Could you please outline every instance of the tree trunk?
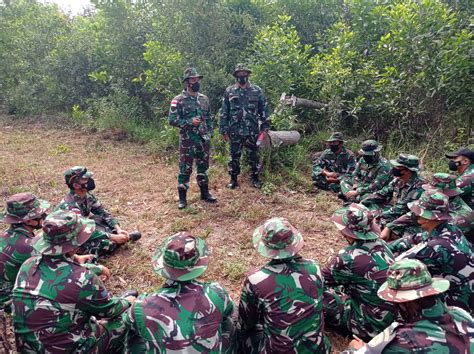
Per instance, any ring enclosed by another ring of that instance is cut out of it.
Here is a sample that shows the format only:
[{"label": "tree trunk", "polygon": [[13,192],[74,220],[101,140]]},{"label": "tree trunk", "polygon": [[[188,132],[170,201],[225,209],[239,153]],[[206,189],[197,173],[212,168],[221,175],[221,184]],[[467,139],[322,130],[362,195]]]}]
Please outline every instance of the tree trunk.
[{"label": "tree trunk", "polygon": [[320,109],[324,109],[328,106],[327,104],[311,100],[302,98],[299,98],[293,95],[290,96],[285,93],[283,93],[280,98],[280,102],[281,102],[287,105],[291,105],[293,107],[301,107],[322,110]]},{"label": "tree trunk", "polygon": [[288,146],[297,144],[301,137],[300,133],[297,131],[269,131],[264,137],[264,138],[259,147],[263,149],[273,148],[277,148],[283,146]]}]

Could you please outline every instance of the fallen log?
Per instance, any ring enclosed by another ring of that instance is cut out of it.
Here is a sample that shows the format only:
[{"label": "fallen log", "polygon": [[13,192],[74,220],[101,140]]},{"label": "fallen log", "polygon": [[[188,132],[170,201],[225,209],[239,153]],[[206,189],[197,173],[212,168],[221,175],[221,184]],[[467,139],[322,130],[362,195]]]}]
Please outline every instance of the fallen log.
[{"label": "fallen log", "polygon": [[277,148],[285,146],[288,146],[297,144],[301,137],[300,133],[297,131],[268,131],[268,133],[265,133],[263,139],[260,144],[260,148],[263,149]]},{"label": "fallen log", "polygon": [[287,95],[286,93],[282,93],[281,97],[280,98],[280,102],[286,105],[289,105],[293,107],[301,107],[321,110],[327,108],[328,104],[323,103],[307,99],[297,97],[293,95]]}]

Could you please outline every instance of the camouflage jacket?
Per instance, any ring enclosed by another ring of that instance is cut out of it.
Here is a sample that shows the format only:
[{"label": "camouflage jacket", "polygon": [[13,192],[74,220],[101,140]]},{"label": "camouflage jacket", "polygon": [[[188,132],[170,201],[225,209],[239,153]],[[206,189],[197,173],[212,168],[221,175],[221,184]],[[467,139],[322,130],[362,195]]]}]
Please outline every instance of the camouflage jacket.
[{"label": "camouflage jacket", "polygon": [[325,169],[331,172],[335,172],[339,175],[348,175],[352,174],[355,169],[356,161],[354,153],[350,150],[342,146],[342,151],[338,154],[336,154],[329,149],[324,150],[320,157],[316,159],[313,165],[312,173],[313,177],[321,174],[323,169]]},{"label": "camouflage jacket", "polygon": [[[447,307],[439,298],[433,306],[422,310],[422,318],[413,323],[395,322],[387,328],[364,347],[356,353],[381,354],[442,353],[461,353],[466,354],[474,352],[474,322],[471,316],[467,312],[455,307]],[[352,352],[353,351],[347,351],[343,353]]]},{"label": "camouflage jacket", "polygon": [[457,178],[456,183],[457,187],[461,188],[462,192],[460,196],[461,196],[468,206],[474,209],[474,162],[462,173],[462,175]]},{"label": "camouflage jacket", "polygon": [[60,203],[54,210],[65,210],[80,211],[81,215],[85,217],[90,217],[91,214],[100,217],[105,224],[112,230],[119,224],[117,220],[108,212],[97,198],[93,194],[88,192],[85,198],[80,197],[71,190],[63,199]]},{"label": "camouflage jacket", "polygon": [[[185,89],[181,94],[172,99],[169,114],[169,124],[176,127],[180,128],[180,135],[182,139],[190,139],[198,143],[203,139],[208,142],[211,138],[213,130],[213,121],[210,112],[210,105],[208,97],[200,93],[196,96],[191,96]],[[201,118],[201,123],[197,126],[193,126],[192,123],[193,118]]]},{"label": "camouflage jacket", "polygon": [[195,280],[184,282],[168,280],[164,286],[156,292],[150,295],[140,296],[125,317],[125,322],[130,324],[129,343],[128,351],[132,353],[165,353],[169,352],[192,353],[219,353],[226,352],[222,349],[229,346],[230,334],[232,326],[231,317],[234,307],[233,303],[225,289],[216,283],[202,283]]},{"label": "camouflage jacket", "polygon": [[406,258],[413,258],[425,263],[432,276],[437,277],[441,277],[450,281],[450,287],[446,294],[446,303],[450,306],[457,306],[472,312],[474,309],[474,277],[474,250],[461,231],[458,227],[447,222],[443,222],[429,233],[424,233],[406,237],[395,241],[390,245],[391,250],[399,252],[406,250],[407,251],[399,255],[397,259]]},{"label": "camouflage jacket", "polygon": [[260,343],[260,348],[256,348],[258,353],[323,353],[328,352],[330,348],[329,343],[323,334],[324,324],[322,295],[323,291],[323,282],[319,266],[314,261],[305,259],[298,255],[292,258],[280,260],[273,260],[261,269],[249,273],[245,279],[239,307],[239,325],[241,331],[253,332],[257,325],[263,325],[263,339]]},{"label": "camouflage jacket", "polygon": [[35,353],[52,352],[59,353],[80,352],[89,353],[94,351],[99,329],[96,319],[117,317],[130,307],[130,303],[124,299],[113,297],[106,290],[102,282],[93,272],[64,256],[53,257],[47,256],[35,256],[30,258],[22,265],[18,274],[13,292],[13,321],[17,339],[18,351],[25,353]]},{"label": "camouflage jacket", "polygon": [[0,309],[11,299],[11,293],[17,275],[21,265],[29,258],[33,255],[34,251],[31,245],[32,238],[36,236],[22,225],[16,226],[12,225],[0,238]]},{"label": "camouflage jacket", "polygon": [[382,205],[391,203],[392,206],[390,206],[383,210],[380,216],[383,224],[392,221],[408,212],[409,212],[408,203],[419,199],[419,198],[424,191],[422,185],[427,182],[416,173],[414,173],[410,179],[406,183],[399,178],[395,178],[384,187],[374,193],[367,196],[361,200],[361,203],[369,207],[373,204],[380,204]]},{"label": "camouflage jacket", "polygon": [[341,189],[344,194],[353,189],[354,187],[361,199],[367,194],[375,192],[381,189],[388,184],[392,177],[390,165],[385,158],[380,157],[378,163],[368,165],[363,158],[359,158],[354,171],[351,176],[342,179],[341,184]]},{"label": "camouflage jacket", "polygon": [[378,297],[377,292],[381,284],[386,281],[388,267],[393,261],[393,256],[386,243],[382,240],[357,240],[351,245],[347,246],[331,259],[330,263],[323,268],[322,272],[326,287],[343,287],[342,291],[349,296],[351,312],[349,328],[353,328],[355,334],[362,333],[374,336],[380,332],[394,320],[394,310],[392,305],[387,303]]},{"label": "camouflage jacket", "polygon": [[[270,125],[268,118],[268,108],[266,99],[260,87],[250,84],[245,88],[241,88],[237,83],[228,87],[225,92],[222,103],[220,122],[220,133],[232,136],[257,136],[260,130],[268,129]],[[261,124],[259,127],[259,121]]]}]

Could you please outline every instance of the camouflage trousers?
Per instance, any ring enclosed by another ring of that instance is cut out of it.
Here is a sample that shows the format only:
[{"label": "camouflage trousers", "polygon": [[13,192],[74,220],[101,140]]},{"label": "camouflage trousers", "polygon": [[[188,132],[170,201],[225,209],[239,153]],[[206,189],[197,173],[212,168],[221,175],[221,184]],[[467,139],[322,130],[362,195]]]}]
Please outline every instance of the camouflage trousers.
[{"label": "camouflage trousers", "polygon": [[91,235],[88,241],[83,244],[78,250],[77,254],[81,255],[86,254],[91,254],[99,256],[107,256],[112,254],[118,247],[116,243],[111,240],[111,235],[112,231],[109,226],[105,223],[101,217],[95,215],[91,218],[95,221],[96,225],[96,229]]},{"label": "camouflage trousers", "polygon": [[96,347],[97,353],[123,353],[125,348],[125,343],[127,334],[129,329],[124,320],[123,315],[114,319],[108,320],[103,320],[99,322],[97,336],[97,343]]},{"label": "camouflage trousers", "polygon": [[251,168],[253,174],[258,174],[260,167],[259,151],[257,145],[257,136],[251,135],[249,136],[231,135],[230,140],[230,160],[228,164],[228,170],[229,174],[235,176],[239,175],[241,171],[240,162],[241,157],[242,153],[242,149],[245,148],[247,154],[247,158]]},{"label": "camouflage trousers", "polygon": [[180,138],[180,158],[179,163],[178,186],[179,189],[188,189],[189,185],[190,177],[192,173],[193,163],[195,159],[197,171],[196,179],[199,186],[208,184],[208,176],[207,172],[209,167],[209,160],[210,142],[199,138],[199,142],[194,141],[191,139],[186,139]]},{"label": "camouflage trousers", "polygon": [[366,342],[368,342],[379,333],[381,332],[394,321],[394,309],[389,305],[385,308],[375,311],[371,308],[363,305],[355,306],[352,299],[339,288],[335,289],[328,289],[323,292],[323,303],[325,324],[330,327],[336,328],[340,334],[347,336],[354,334]]},{"label": "camouflage trousers", "polygon": [[329,190],[335,193],[339,193],[341,189],[340,190],[340,185],[336,183],[328,183],[326,178],[327,177],[322,174],[313,174],[312,177],[313,182],[315,186],[323,190]]}]

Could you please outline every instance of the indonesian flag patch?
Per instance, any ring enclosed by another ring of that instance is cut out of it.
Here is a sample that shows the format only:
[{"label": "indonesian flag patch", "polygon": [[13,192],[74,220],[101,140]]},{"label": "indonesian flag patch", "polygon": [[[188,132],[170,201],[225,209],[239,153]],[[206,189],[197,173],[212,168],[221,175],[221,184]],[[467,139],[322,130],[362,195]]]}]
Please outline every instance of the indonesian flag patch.
[{"label": "indonesian flag patch", "polygon": [[172,100],[171,103],[171,107],[174,108],[177,106],[177,100]]}]

